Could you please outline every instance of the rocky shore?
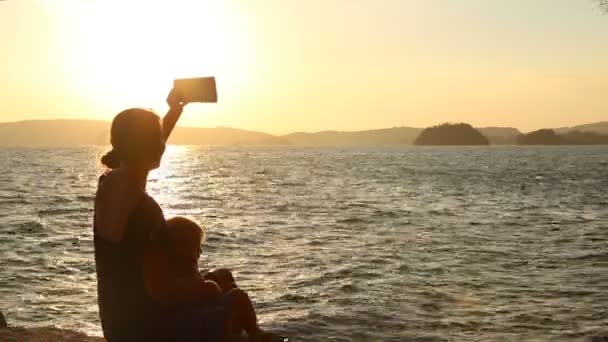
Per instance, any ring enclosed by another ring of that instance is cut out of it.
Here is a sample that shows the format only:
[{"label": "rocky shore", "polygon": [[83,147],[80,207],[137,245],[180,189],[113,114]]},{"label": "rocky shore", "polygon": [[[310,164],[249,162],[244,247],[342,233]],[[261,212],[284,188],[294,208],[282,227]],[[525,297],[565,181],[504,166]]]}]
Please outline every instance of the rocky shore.
[{"label": "rocky shore", "polygon": [[77,332],[49,327],[43,328],[10,328],[0,329],[0,341],[7,342],[85,342],[105,342],[105,339],[98,337],[91,337]]},{"label": "rocky shore", "polygon": [[38,328],[31,328],[9,327],[5,318],[2,312],[0,312],[0,341],[7,342],[60,342],[104,342],[105,340],[99,337],[91,337],[77,332],[50,327]]},{"label": "rocky shore", "polygon": [[[3,342],[106,342],[104,338],[90,336],[74,331],[61,329],[54,327],[29,328],[17,327],[10,327],[7,322],[2,312],[0,310],[0,341]],[[232,336],[231,341],[234,342],[243,342],[247,340],[244,336]],[[277,342],[281,340],[280,338],[276,338]]]}]

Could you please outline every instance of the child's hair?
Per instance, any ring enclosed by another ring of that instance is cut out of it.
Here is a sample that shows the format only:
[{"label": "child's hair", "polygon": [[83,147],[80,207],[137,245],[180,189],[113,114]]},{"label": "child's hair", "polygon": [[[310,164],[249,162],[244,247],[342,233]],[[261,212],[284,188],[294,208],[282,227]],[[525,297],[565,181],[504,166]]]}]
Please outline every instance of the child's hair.
[{"label": "child's hair", "polygon": [[172,242],[176,242],[178,243],[186,241],[191,241],[200,237],[200,242],[203,242],[206,238],[206,232],[203,228],[193,221],[187,218],[183,217],[174,217],[167,220],[169,235]]}]

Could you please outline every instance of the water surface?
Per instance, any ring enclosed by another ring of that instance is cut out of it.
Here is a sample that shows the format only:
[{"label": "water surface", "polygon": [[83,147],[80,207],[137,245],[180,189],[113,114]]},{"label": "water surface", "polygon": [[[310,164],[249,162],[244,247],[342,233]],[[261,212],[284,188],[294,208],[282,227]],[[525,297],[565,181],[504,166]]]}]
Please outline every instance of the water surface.
[{"label": "water surface", "polygon": [[[566,338],[608,334],[608,149],[604,147],[352,148],[238,147],[171,147],[161,169],[151,174],[149,191],[164,208],[166,216],[187,215],[204,224],[210,232],[200,267],[224,266],[234,269],[238,283],[252,295],[263,324],[290,336],[296,341],[519,340],[526,338]],[[59,148],[4,148],[0,148],[0,304],[11,323],[27,326],[56,325],[95,334],[101,334],[97,311],[92,236],[92,208],[97,177],[102,171],[97,161],[106,149],[101,147]]]}]

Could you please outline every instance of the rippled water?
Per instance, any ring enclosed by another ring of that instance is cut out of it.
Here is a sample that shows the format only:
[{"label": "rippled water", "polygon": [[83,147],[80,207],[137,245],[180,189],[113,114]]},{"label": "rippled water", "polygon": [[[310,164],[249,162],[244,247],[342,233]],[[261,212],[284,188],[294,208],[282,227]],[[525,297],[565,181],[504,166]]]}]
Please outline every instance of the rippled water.
[{"label": "rippled water", "polygon": [[[201,266],[226,266],[235,270],[238,283],[252,295],[264,326],[283,332],[296,341],[511,340],[558,337],[563,338],[608,334],[608,149],[604,147],[488,148],[310,148],[172,147],[160,170],[151,175],[149,190],[165,210],[166,216],[189,215],[207,226],[210,232]],[[0,307],[12,323],[28,326],[53,324],[100,335],[97,313],[92,238],[92,205],[97,177],[101,170],[96,160],[105,150],[100,147],[74,148],[0,148]]]}]

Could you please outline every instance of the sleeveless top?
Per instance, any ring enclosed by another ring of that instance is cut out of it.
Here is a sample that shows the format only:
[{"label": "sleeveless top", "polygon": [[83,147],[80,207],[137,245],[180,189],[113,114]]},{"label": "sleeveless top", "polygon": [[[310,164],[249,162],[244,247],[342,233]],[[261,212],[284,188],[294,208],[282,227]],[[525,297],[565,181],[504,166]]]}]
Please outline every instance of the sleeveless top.
[{"label": "sleeveless top", "polygon": [[[143,257],[145,248],[154,245],[162,246],[167,244],[166,222],[161,209],[155,200],[145,193],[138,204],[129,216],[122,240],[118,242],[112,242],[105,240],[97,234],[96,222],[94,218],[94,240],[99,310],[104,336],[108,342],[121,341],[164,341],[163,314],[162,306],[154,302],[145,289],[143,274]],[[101,184],[104,176],[99,179]]]}]

